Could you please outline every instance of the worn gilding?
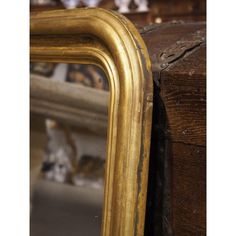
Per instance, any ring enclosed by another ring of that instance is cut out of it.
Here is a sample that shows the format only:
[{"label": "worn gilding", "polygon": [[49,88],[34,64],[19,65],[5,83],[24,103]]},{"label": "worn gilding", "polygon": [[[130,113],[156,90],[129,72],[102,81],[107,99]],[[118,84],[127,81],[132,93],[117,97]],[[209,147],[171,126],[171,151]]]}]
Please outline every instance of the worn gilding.
[{"label": "worn gilding", "polygon": [[110,89],[109,123],[108,127],[107,158],[103,214],[102,235],[111,236],[120,236],[143,235],[145,214],[150,137],[152,110],[152,83],[151,66],[146,47],[136,28],[124,17],[114,12],[96,8],[86,9],[51,11],[31,14],[30,30],[31,36],[30,51],[31,61],[46,61],[70,63],[91,63],[99,66],[105,71],[109,81]]}]

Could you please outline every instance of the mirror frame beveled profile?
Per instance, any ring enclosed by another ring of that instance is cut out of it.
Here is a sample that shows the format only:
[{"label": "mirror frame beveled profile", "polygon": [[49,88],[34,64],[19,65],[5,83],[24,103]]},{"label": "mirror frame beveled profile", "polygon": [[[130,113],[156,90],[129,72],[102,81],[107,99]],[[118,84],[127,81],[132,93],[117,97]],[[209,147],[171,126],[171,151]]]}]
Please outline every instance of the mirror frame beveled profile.
[{"label": "mirror frame beveled profile", "polygon": [[104,195],[103,215],[101,235],[106,236],[120,236],[143,235],[144,231],[149,155],[151,133],[153,98],[153,84],[150,59],[145,45],[138,31],[132,23],[123,16],[115,12],[97,8],[80,8],[71,10],[60,10],[31,13],[30,26],[30,61],[37,62],[76,63],[97,65],[105,71],[109,82],[110,94],[107,141],[107,152]]}]

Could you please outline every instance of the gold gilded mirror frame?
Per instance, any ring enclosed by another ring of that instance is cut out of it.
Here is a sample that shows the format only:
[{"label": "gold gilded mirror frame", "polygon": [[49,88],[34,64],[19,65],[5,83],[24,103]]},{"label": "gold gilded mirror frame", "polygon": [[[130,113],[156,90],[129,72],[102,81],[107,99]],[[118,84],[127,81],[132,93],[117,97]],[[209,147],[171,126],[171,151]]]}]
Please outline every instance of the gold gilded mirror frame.
[{"label": "gold gilded mirror frame", "polygon": [[152,99],[153,95],[151,65],[146,47],[136,28],[124,17],[114,12],[96,8],[86,8],[84,9],[51,11],[31,14],[30,25],[30,60],[34,61],[94,64],[101,67],[108,77],[110,89],[110,96],[107,149],[107,156],[105,180],[102,232],[102,236],[120,236],[143,235],[145,215],[149,156],[152,114]]}]

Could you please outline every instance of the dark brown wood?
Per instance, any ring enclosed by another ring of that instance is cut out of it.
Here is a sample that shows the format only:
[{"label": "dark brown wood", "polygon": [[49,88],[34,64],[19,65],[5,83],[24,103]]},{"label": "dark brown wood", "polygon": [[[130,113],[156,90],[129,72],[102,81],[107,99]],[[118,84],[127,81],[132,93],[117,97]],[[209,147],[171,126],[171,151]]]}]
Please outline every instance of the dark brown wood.
[{"label": "dark brown wood", "polygon": [[148,24],[150,24],[154,22],[154,16],[149,12],[140,12],[132,11],[132,9],[130,13],[125,13],[124,15],[138,27],[144,26]]},{"label": "dark brown wood", "polygon": [[167,71],[163,71],[161,82],[161,96],[165,104],[169,123],[169,131],[173,141],[180,142],[188,144],[205,145],[206,139],[206,85],[205,62],[206,55],[205,54],[205,45],[187,57],[180,60]]},{"label": "dark brown wood", "polygon": [[140,31],[146,43],[152,62],[152,69],[155,82],[154,107],[152,137],[150,165],[149,186],[147,209],[146,228],[146,235],[152,236],[156,235],[169,236],[201,236],[206,235],[206,61],[205,22],[193,23],[185,23],[181,21],[180,22],[159,24],[143,27]]},{"label": "dark brown wood", "polygon": [[188,144],[205,145],[206,127],[206,65],[206,57],[205,42],[185,52],[181,57],[172,62],[163,70],[159,69],[162,62],[158,61],[158,57],[165,49],[173,47],[177,41],[182,41],[185,39],[194,41],[193,33],[205,31],[205,23],[186,23],[180,22],[174,24],[172,23],[157,25],[152,28],[150,26],[141,30],[142,35],[147,45],[152,61],[153,72],[155,77],[156,83],[160,84],[160,94],[165,106],[169,123],[168,131],[173,141],[182,142]]},{"label": "dark brown wood", "polygon": [[169,1],[163,0],[158,0],[160,1],[153,0],[149,0],[149,4],[152,14],[154,17],[158,17],[162,19],[162,23],[171,20],[193,20],[197,21],[206,19],[206,1],[204,0],[167,0]]},{"label": "dark brown wood", "polygon": [[173,227],[175,235],[187,236],[192,235],[196,235],[201,236],[206,235],[205,228],[206,230],[206,148],[194,145],[187,145],[180,143],[172,143],[172,166],[171,164],[172,172],[172,194],[171,202],[172,200]]}]

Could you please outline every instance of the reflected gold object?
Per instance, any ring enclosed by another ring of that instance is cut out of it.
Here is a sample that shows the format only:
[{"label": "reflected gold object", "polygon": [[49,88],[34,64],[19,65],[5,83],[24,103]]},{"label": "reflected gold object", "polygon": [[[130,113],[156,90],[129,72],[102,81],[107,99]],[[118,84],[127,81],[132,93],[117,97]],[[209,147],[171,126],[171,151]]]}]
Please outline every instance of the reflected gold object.
[{"label": "reflected gold object", "polygon": [[120,236],[143,235],[145,215],[148,168],[151,131],[153,86],[152,82],[151,65],[145,44],[137,30],[125,17],[114,12],[96,8],[86,9],[80,9],[51,11],[31,14],[30,32],[31,36],[30,51],[31,61],[44,62],[94,64],[102,68],[105,72],[109,81],[110,91],[110,100],[108,122],[107,159],[106,164],[102,233],[103,236]]}]

